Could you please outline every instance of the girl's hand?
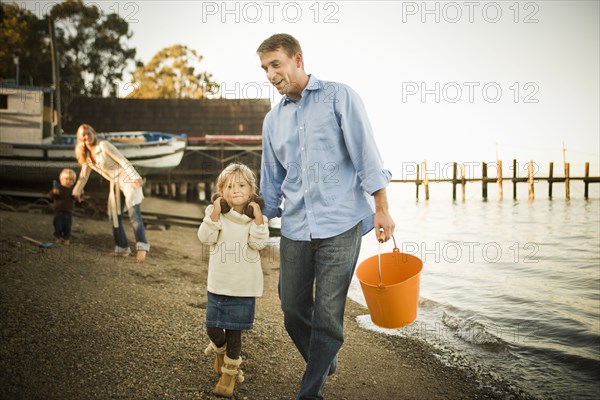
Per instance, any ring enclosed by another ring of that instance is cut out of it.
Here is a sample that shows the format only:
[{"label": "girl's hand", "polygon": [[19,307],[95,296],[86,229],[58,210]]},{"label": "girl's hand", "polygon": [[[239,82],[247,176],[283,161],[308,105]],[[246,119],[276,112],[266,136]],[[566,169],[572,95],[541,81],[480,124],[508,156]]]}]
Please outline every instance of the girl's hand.
[{"label": "girl's hand", "polygon": [[253,201],[251,201],[247,206],[252,207],[254,214],[254,220],[257,225],[261,225],[264,223],[263,216],[261,210],[261,206],[257,203]]},{"label": "girl's hand", "polygon": [[217,197],[213,202],[213,210],[210,216],[211,220],[215,221],[213,222],[218,222],[219,220],[219,215],[221,212],[221,197]]},{"label": "girl's hand", "polygon": [[137,188],[141,188],[143,183],[142,179],[138,179],[134,181],[134,186]]}]

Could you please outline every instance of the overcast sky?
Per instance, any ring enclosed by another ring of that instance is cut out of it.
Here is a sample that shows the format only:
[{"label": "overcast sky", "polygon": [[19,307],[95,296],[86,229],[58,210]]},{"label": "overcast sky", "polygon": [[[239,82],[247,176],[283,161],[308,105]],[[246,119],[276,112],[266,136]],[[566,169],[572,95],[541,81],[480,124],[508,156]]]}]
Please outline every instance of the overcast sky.
[{"label": "overcast sky", "polygon": [[[482,161],[494,162],[497,154],[504,160],[506,175],[513,158],[517,159],[524,175],[527,161],[534,159],[541,175],[547,175],[548,162],[553,161],[562,170],[563,142],[574,174],[583,174],[583,161],[591,161],[593,173],[597,176],[600,150],[599,23],[599,1],[341,1],[319,2],[257,1],[253,2],[189,1],[95,1],[105,12],[117,12],[128,22],[134,35],[130,44],[137,49],[137,57],[145,63],[164,47],[182,43],[204,55],[203,67],[222,85],[223,96],[233,98],[270,98],[274,103],[281,98],[268,84],[255,52],[261,41],[274,33],[290,33],[299,40],[303,48],[306,70],[321,79],[339,81],[350,85],[360,94],[367,108],[384,161],[398,179],[409,178],[415,163],[428,159],[430,174],[443,175],[448,161],[464,162],[476,171]],[[47,2],[19,2],[22,6],[40,14]],[[121,84],[123,96],[132,85]]]}]

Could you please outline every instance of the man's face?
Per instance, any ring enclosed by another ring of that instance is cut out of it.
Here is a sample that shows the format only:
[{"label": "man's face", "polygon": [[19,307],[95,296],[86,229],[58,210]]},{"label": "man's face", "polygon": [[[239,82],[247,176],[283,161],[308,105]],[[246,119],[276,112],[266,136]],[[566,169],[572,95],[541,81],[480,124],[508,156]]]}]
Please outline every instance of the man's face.
[{"label": "man's face", "polygon": [[266,73],[268,80],[273,84],[280,94],[288,96],[294,99],[299,99],[301,90],[297,82],[302,75],[303,71],[302,66],[302,53],[297,53],[291,58],[280,48],[275,51],[263,53],[259,53],[259,57],[261,62],[261,66]]}]

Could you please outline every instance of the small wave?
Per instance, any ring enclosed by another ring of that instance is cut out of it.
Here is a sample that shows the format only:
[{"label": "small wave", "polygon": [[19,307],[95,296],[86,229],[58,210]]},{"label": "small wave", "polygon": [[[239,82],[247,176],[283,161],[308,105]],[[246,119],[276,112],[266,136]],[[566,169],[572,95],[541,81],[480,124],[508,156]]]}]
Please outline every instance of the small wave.
[{"label": "small wave", "polygon": [[484,366],[479,359],[466,356],[464,353],[435,333],[433,334],[425,329],[425,323],[416,322],[406,327],[397,329],[388,329],[379,327],[373,323],[369,314],[356,316],[356,321],[361,328],[387,335],[407,337],[425,343],[431,347],[433,356],[443,365],[453,368],[458,368],[472,376],[478,382],[480,386],[485,387],[497,393],[499,397],[506,395],[506,388],[521,394],[520,398],[527,399],[531,398],[522,389],[508,382],[503,376]]},{"label": "small wave", "polygon": [[504,349],[507,343],[499,337],[501,335],[494,333],[495,327],[481,323],[467,318],[463,318],[449,314],[448,312],[444,311],[441,320],[444,325],[453,330],[455,336],[468,343],[484,346],[489,350],[494,350],[499,351]]},{"label": "small wave", "polygon": [[547,348],[541,348],[533,346],[522,345],[519,351],[523,354],[527,353],[536,355],[539,360],[544,360],[540,362],[545,362],[547,367],[559,365],[568,366],[574,372],[587,376],[592,379],[597,380],[600,367],[600,361],[598,358],[594,358],[578,354],[568,353],[563,350]]},{"label": "small wave", "polygon": [[435,301],[427,298],[421,297],[419,299],[419,307],[421,308],[425,308],[436,309],[442,304],[440,303]]}]

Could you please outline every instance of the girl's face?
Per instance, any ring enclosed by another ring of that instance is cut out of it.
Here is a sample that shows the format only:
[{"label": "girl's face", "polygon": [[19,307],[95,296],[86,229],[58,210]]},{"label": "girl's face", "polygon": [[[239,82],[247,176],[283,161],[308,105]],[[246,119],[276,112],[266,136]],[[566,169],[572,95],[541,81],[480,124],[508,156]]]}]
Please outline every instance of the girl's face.
[{"label": "girl's face", "polygon": [[252,193],[252,185],[245,179],[241,173],[237,172],[229,177],[222,190],[223,197],[229,204],[232,208],[241,213],[244,207],[249,200]]}]

